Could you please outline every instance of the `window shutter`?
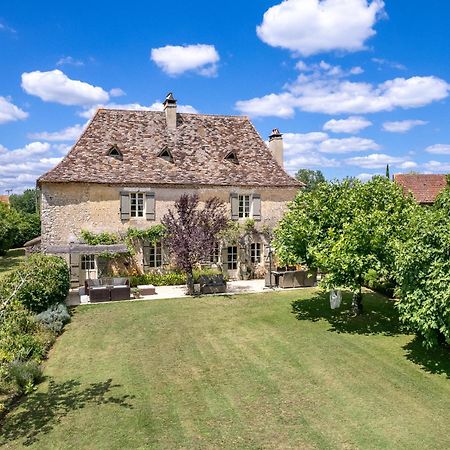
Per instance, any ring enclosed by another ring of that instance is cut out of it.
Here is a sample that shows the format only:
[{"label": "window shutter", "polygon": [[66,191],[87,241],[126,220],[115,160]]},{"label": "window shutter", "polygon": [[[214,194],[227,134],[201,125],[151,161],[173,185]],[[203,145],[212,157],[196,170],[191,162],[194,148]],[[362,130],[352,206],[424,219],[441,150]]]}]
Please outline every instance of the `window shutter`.
[{"label": "window shutter", "polygon": [[78,288],[80,284],[80,254],[76,253],[71,253],[69,254],[70,276],[70,282],[71,288]]},{"label": "window shutter", "polygon": [[129,193],[127,192],[120,192],[120,216],[121,220],[129,220],[130,218],[130,200]]},{"label": "window shutter", "polygon": [[146,220],[155,220],[155,194],[150,192],[145,193],[146,206],[145,204],[146,212]]},{"label": "window shutter", "polygon": [[238,220],[239,218],[239,199],[238,194],[234,193],[231,193],[230,195],[231,211],[231,219],[234,220]]},{"label": "window shutter", "polygon": [[261,220],[261,198],[260,194],[253,194],[252,199],[253,206],[252,204],[253,211],[253,218],[256,222]]},{"label": "window shutter", "polygon": [[150,243],[148,240],[144,240],[143,243],[142,251],[143,255],[143,265],[144,273],[148,272],[150,268]]}]

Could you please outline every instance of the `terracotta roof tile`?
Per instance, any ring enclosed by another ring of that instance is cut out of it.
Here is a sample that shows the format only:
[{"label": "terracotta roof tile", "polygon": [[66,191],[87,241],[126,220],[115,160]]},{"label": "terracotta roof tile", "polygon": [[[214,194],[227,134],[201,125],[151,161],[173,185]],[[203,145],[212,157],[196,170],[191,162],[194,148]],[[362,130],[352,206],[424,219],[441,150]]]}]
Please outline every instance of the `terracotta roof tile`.
[{"label": "terracotta roof tile", "polygon": [[444,190],[447,185],[447,175],[443,174],[395,174],[393,180],[403,188],[404,192],[411,192],[418,203],[427,204],[434,203],[438,195]]},{"label": "terracotta roof tile", "polygon": [[[54,168],[39,178],[38,183],[47,182],[78,182],[120,184],[207,185],[288,186],[300,186],[303,185],[287,174],[278,164],[248,118],[239,116],[223,116],[177,113],[177,128],[173,130],[166,128],[165,112],[99,109],[88,127],[66,157]],[[114,144],[123,154],[123,160],[108,156],[108,151]],[[164,148],[168,149],[173,157],[173,163],[157,156]],[[239,164],[223,159],[231,151],[235,151]]]}]

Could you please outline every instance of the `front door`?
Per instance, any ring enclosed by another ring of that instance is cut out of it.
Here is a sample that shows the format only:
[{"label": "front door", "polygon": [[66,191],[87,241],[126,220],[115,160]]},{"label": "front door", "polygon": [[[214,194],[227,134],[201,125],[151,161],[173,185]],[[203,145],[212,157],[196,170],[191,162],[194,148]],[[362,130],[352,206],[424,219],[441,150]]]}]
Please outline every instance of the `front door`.
[{"label": "front door", "polygon": [[97,279],[98,275],[97,260],[95,255],[91,254],[87,254],[85,255],[81,255],[80,260],[80,285],[83,286],[85,280],[90,279]]},{"label": "front door", "polygon": [[238,279],[238,247],[236,246],[230,246],[228,247],[227,248],[227,257],[225,262],[229,278],[234,279]]}]

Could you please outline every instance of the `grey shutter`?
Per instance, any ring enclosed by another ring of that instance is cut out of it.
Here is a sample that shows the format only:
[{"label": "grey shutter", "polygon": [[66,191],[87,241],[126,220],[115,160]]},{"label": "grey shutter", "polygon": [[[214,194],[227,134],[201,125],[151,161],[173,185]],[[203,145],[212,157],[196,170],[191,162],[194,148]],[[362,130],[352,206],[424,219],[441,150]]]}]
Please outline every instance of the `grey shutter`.
[{"label": "grey shutter", "polygon": [[150,242],[146,239],[143,243],[142,251],[143,255],[143,265],[144,273],[148,272],[150,268]]},{"label": "grey shutter", "polygon": [[76,253],[69,253],[70,278],[70,284],[71,288],[78,288],[80,284],[80,254]]},{"label": "grey shutter", "polygon": [[120,192],[120,216],[121,220],[129,220],[130,218],[130,200],[129,193],[127,192],[122,192],[124,191]]},{"label": "grey shutter", "polygon": [[231,211],[231,219],[234,220],[238,220],[239,218],[239,199],[238,194],[234,193],[231,193],[230,195]]},{"label": "grey shutter", "polygon": [[146,192],[148,193],[145,193],[145,198],[146,206],[145,204],[146,212],[146,220],[155,220],[155,194],[150,192]]},{"label": "grey shutter", "polygon": [[252,198],[253,218],[256,222],[261,220],[261,198],[260,194],[253,194]]}]

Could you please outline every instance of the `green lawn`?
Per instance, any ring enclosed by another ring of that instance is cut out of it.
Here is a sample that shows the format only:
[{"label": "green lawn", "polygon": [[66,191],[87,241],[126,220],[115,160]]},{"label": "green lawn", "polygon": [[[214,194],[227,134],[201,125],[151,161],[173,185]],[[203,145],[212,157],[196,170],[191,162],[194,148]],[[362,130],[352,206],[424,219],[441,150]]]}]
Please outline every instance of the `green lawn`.
[{"label": "green lawn", "polygon": [[25,256],[25,249],[14,249],[8,251],[5,256],[0,256],[0,276],[3,274],[8,272],[15,268],[20,262],[24,260]]},{"label": "green lawn", "polygon": [[[425,352],[410,335],[400,331],[391,303],[372,294],[367,300],[367,315],[361,319],[350,319],[342,310],[332,313],[325,297],[318,297],[314,288],[278,293],[137,302],[78,307],[71,323],[55,345],[45,368],[46,381],[8,417],[1,432],[0,445],[10,448],[29,446],[42,449],[219,448],[265,449],[270,448],[339,448],[450,449],[450,357],[445,351]],[[344,310],[350,301],[346,296]]]}]

